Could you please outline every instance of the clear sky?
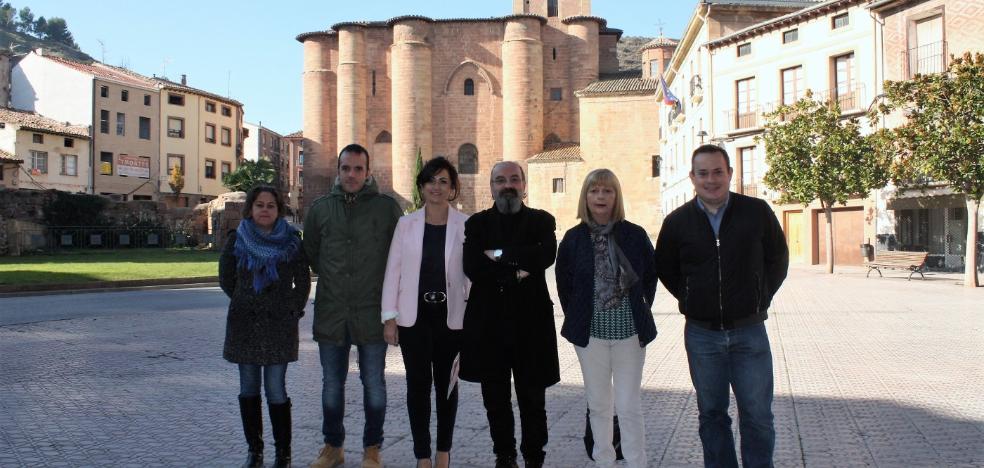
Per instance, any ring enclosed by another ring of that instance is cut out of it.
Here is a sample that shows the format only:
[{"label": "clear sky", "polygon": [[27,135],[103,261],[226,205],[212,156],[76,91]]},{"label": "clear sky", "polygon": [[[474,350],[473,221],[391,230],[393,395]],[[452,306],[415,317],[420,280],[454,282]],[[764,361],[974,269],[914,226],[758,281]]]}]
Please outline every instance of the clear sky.
[{"label": "clear sky", "polygon": [[[81,49],[96,59],[112,65],[123,65],[143,75],[165,75],[176,82],[186,73],[189,85],[221,95],[228,95],[244,104],[246,121],[262,124],[283,135],[301,129],[301,97],[302,45],[294,39],[298,33],[327,29],[336,22],[363,20],[384,20],[400,15],[417,14],[435,18],[481,18],[511,14],[512,0],[449,1],[445,0],[300,0],[296,1],[212,0],[155,2],[126,0],[99,0],[95,2],[55,0],[9,0],[15,8],[30,7],[35,16],[64,18]],[[609,27],[623,29],[626,36],[657,36],[662,21],[665,35],[678,39],[692,13],[697,0],[595,0],[592,4],[592,14],[607,19]]]}]

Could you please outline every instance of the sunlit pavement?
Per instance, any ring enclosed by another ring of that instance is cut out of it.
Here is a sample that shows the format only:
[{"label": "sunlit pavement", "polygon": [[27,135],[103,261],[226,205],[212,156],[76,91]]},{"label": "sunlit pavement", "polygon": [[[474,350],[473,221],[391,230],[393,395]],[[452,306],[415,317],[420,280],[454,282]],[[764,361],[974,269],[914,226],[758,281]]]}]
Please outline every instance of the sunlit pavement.
[{"label": "sunlit pavement", "polygon": [[[235,466],[245,455],[237,403],[238,382],[235,366],[221,359],[226,300],[217,288],[0,298],[0,466]],[[929,275],[927,281],[907,281],[901,272],[867,280],[862,269],[846,269],[831,277],[814,268],[795,268],[774,303],[768,323],[776,371],[776,466],[984,466],[984,288],[971,290],[955,285],[951,275]],[[675,312],[675,303],[661,287],[654,308],[659,335],[648,348],[643,387],[650,466],[699,466],[703,461],[697,433],[697,413],[682,340],[683,318]],[[548,467],[591,467],[582,442],[586,408],[574,347],[560,339],[562,382],[547,391],[550,443],[546,449]],[[288,391],[294,403],[294,461],[300,467],[313,461],[321,444],[321,374],[316,345],[311,339],[311,308],[301,324],[301,360],[288,368]],[[494,461],[478,385],[463,383],[452,455],[452,466],[490,467]],[[404,376],[399,350],[392,347],[387,359],[388,408],[383,456],[388,467],[414,467],[406,412]],[[347,387],[346,466],[358,467],[361,459],[362,391],[354,361]],[[272,462],[274,442],[266,425],[267,457]],[[557,325],[563,320],[558,306]]]}]

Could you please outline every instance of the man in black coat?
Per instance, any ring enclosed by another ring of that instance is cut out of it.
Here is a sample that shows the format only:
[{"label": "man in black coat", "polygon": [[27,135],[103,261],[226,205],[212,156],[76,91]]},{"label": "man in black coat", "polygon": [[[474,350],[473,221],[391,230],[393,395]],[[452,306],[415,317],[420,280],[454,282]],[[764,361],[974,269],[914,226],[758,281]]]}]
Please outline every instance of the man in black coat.
[{"label": "man in black coat", "polygon": [[664,221],[656,245],[657,273],[661,283],[678,299],[680,312],[686,316],[685,346],[699,411],[699,430],[706,467],[738,467],[728,408],[730,387],[734,391],[739,417],[742,462],[744,467],[771,467],[775,440],[772,406],[773,394],[773,374],[771,350],[764,322],[772,299],[786,277],[788,265],[788,251],[783,233],[775,214],[764,200],[729,192],[732,170],[726,150],[715,145],[704,145],[693,151],[691,177],[697,196],[668,215]]},{"label": "man in black coat", "polygon": [[548,441],[545,406],[545,389],[559,381],[559,363],[552,304],[547,287],[544,271],[553,264],[556,254],[555,220],[549,213],[523,205],[526,186],[525,174],[519,164],[505,160],[492,168],[491,189],[496,206],[471,216],[465,225],[464,272],[472,282],[463,325],[465,338],[461,356],[460,378],[480,383],[489,422],[497,468],[517,467],[510,383],[510,376],[514,379],[521,421],[522,439],[520,448],[527,467],[541,467],[545,456],[544,447]]}]

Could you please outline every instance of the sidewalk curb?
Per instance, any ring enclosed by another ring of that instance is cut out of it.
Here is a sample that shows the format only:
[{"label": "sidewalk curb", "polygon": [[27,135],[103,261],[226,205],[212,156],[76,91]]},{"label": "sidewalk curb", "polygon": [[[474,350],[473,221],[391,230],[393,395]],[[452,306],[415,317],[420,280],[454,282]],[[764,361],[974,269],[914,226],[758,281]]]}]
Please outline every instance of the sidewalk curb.
[{"label": "sidewalk curb", "polygon": [[211,287],[218,286],[218,276],[209,276],[207,277],[165,278],[137,280],[103,281],[72,283],[31,284],[9,285],[0,285],[0,298],[11,297],[36,296],[60,294],[77,294],[97,292],[122,291],[146,289],[180,288],[201,287]]}]

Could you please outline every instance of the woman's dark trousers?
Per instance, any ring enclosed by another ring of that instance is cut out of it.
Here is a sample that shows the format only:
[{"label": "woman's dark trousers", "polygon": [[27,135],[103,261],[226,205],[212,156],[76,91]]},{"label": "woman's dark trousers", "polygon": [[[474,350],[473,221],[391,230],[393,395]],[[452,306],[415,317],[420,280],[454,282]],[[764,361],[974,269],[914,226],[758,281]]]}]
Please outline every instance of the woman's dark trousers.
[{"label": "woman's dark trousers", "polygon": [[431,412],[431,386],[435,389],[437,420],[437,451],[451,451],[458,399],[458,386],[448,396],[448,388],[453,360],[460,353],[461,331],[448,329],[446,303],[433,304],[421,301],[418,307],[417,321],[410,327],[399,327],[399,341],[406,371],[407,389],[407,404],[414,447],[414,454],[417,459],[431,458],[430,416]]}]

